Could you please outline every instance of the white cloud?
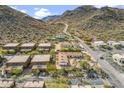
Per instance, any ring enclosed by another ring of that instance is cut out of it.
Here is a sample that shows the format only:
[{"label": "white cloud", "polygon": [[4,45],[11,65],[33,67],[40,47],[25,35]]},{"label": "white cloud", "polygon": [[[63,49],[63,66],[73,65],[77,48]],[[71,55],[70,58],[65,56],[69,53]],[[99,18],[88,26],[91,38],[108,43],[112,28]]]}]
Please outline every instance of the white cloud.
[{"label": "white cloud", "polygon": [[27,11],[25,10],[19,10],[23,13],[27,13]]},{"label": "white cloud", "polygon": [[42,8],[38,10],[34,13],[34,16],[38,18],[42,18],[47,16],[52,15],[50,11],[48,9]]},{"label": "white cloud", "polygon": [[39,8],[34,8],[34,10],[39,10]]}]

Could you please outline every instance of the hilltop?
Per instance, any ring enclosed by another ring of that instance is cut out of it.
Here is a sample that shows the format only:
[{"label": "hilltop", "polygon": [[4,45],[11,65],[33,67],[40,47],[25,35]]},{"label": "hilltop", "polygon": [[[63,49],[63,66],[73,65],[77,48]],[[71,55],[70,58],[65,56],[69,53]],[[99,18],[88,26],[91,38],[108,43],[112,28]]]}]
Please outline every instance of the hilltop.
[{"label": "hilltop", "polygon": [[41,20],[40,21],[31,17],[28,15],[19,11],[13,9],[7,6],[2,6],[1,4],[0,9],[0,43],[2,44],[10,42],[35,42],[46,39],[47,37],[48,36],[53,34],[54,35],[59,33],[57,31],[60,29],[58,28],[56,32],[56,25],[51,25]]}]

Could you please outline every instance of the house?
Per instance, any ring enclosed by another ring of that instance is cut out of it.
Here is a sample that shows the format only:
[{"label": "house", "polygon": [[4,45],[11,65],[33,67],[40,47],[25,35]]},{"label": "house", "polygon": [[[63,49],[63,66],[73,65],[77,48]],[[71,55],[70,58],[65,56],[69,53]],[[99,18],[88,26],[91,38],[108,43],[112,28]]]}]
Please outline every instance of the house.
[{"label": "house", "polygon": [[45,86],[45,82],[43,81],[36,80],[32,81],[27,81],[23,84],[22,88],[44,88]]},{"label": "house", "polygon": [[56,39],[60,41],[64,41],[66,36],[64,35],[58,35],[57,34]]},{"label": "house", "polygon": [[92,43],[92,46],[97,47],[106,45],[107,44],[103,41],[96,41]]},{"label": "house", "polygon": [[47,69],[47,65],[50,61],[50,55],[36,55],[32,58],[31,62],[32,70],[37,69],[42,70],[46,70]]},{"label": "house", "polygon": [[0,80],[0,88],[11,88],[15,86],[15,81],[13,80]]},{"label": "house", "polygon": [[8,61],[6,63],[6,70],[10,71],[11,69],[19,67],[22,68],[27,67],[30,62],[31,58],[29,55],[17,55],[19,56],[15,56]]},{"label": "house", "polygon": [[44,51],[49,52],[51,47],[51,43],[40,43],[37,48],[39,51]]},{"label": "house", "polygon": [[124,41],[119,41],[120,44],[123,48],[124,46]]},{"label": "house", "polygon": [[69,61],[66,55],[60,54],[58,54],[57,58],[57,62],[56,62],[58,66],[60,66],[62,68],[68,67],[69,65]]},{"label": "house", "polygon": [[57,43],[55,51],[59,51],[63,48],[73,48],[73,45],[71,43],[67,42],[62,42],[58,44]]},{"label": "house", "polygon": [[25,43],[21,45],[20,48],[21,50],[19,51],[23,52],[27,52],[33,50],[35,47],[35,43]]},{"label": "house", "polygon": [[61,48],[72,48],[73,46],[71,43],[67,42],[61,42],[60,45]]},{"label": "house", "polygon": [[66,58],[73,59],[81,59],[83,57],[81,52],[61,52],[62,55],[66,55],[68,57]]},{"label": "house", "polygon": [[7,43],[9,44],[5,44],[3,47],[3,49],[8,50],[18,50],[19,48],[19,43]]},{"label": "house", "polygon": [[113,47],[117,45],[120,45],[120,43],[115,41],[108,41],[107,44],[111,47]]},{"label": "house", "polygon": [[122,66],[124,66],[124,54],[114,54],[112,57],[114,62],[115,62],[119,65]]},{"label": "house", "polygon": [[81,60],[82,56],[83,55],[79,52],[61,52],[57,54],[56,57],[56,65],[60,68],[65,68],[71,66],[71,65],[70,63],[73,58],[75,61],[76,62],[80,60]]}]

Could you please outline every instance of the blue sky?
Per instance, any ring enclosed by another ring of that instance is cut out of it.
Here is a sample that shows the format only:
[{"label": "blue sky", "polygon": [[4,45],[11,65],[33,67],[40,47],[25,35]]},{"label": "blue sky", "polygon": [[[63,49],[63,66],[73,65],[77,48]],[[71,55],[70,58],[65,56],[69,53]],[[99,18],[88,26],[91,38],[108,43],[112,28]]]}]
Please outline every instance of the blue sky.
[{"label": "blue sky", "polygon": [[[25,13],[33,17],[38,19],[42,19],[44,17],[52,15],[61,15],[64,11],[68,10],[72,10],[80,6],[78,5],[11,5],[10,7],[14,8],[15,9]],[[124,8],[124,6],[114,5],[108,5],[111,7]],[[96,5],[96,7],[100,8],[101,7],[106,6],[104,5]]]},{"label": "blue sky", "polygon": [[76,8],[77,7],[79,6],[73,5],[12,5],[14,6],[9,6],[11,7],[22,12],[26,13],[31,16],[35,18],[40,19],[47,16],[52,15],[58,15],[62,14],[65,10],[72,10]]}]

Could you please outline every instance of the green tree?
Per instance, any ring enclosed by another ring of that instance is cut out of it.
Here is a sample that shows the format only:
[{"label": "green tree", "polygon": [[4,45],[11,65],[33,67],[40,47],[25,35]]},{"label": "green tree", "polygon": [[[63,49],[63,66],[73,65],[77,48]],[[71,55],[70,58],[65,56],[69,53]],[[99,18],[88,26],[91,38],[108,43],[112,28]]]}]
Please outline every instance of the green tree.
[{"label": "green tree", "polygon": [[0,75],[2,75],[2,72],[0,72]]},{"label": "green tree", "polygon": [[80,52],[81,51],[80,48],[63,48],[62,47],[61,52]]},{"label": "green tree", "polygon": [[57,72],[57,74],[64,74],[65,73],[65,69],[58,69]]},{"label": "green tree", "polygon": [[9,49],[8,54],[15,54],[17,52],[14,50],[10,50]]},{"label": "green tree", "polygon": [[115,45],[114,47],[119,50],[123,47],[120,45]]},{"label": "green tree", "polygon": [[47,72],[51,75],[53,75],[57,73],[56,67],[55,64],[47,64]]},{"label": "green tree", "polygon": [[76,71],[75,74],[76,77],[83,77],[84,75],[85,74],[80,71]]},{"label": "green tree", "polygon": [[32,51],[27,53],[29,55],[36,55],[40,54],[39,51]]},{"label": "green tree", "polygon": [[47,64],[47,68],[48,72],[50,70],[56,70],[56,68],[55,64]]},{"label": "green tree", "polygon": [[18,75],[13,75],[10,77],[15,79],[17,76]]},{"label": "green tree", "polygon": [[22,67],[17,67],[19,68],[15,68],[11,70],[11,72],[13,75],[17,75],[17,76],[22,74],[23,70]]},{"label": "green tree", "polygon": [[7,54],[8,52],[9,51],[0,49],[0,54]]},{"label": "green tree", "polygon": [[40,72],[40,70],[39,69],[35,69],[33,70],[32,71],[33,75],[38,76]]},{"label": "green tree", "polygon": [[89,67],[89,65],[87,61],[80,61],[80,64],[81,68],[86,69],[90,68]]},{"label": "green tree", "polygon": [[62,77],[60,78],[56,78],[55,82],[58,83],[59,83],[62,84],[60,83],[67,84],[67,78]]},{"label": "green tree", "polygon": [[51,49],[50,54],[52,59],[52,63],[55,63],[56,61],[56,56],[55,49]]},{"label": "green tree", "polygon": [[4,60],[5,60],[7,59],[1,56],[3,55],[0,55],[0,62]]}]

